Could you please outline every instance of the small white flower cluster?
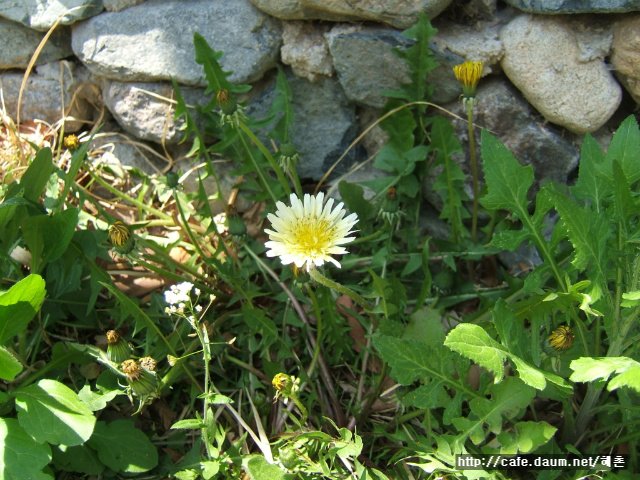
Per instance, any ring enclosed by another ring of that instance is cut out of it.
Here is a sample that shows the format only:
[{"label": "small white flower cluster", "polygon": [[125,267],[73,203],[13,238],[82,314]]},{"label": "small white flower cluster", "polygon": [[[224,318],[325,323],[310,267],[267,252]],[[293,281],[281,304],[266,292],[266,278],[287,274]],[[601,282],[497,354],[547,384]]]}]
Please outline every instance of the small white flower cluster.
[{"label": "small white flower cluster", "polygon": [[191,302],[190,293],[193,288],[193,284],[188,282],[183,282],[183,283],[172,285],[169,290],[164,292],[165,302],[170,306],[164,309],[168,313],[183,313],[187,302]]}]

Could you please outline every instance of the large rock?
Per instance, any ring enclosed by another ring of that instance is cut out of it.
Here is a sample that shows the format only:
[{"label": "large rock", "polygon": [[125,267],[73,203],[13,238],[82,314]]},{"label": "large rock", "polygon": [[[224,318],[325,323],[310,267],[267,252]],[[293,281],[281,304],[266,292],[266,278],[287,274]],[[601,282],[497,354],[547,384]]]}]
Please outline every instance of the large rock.
[{"label": "large rock", "polygon": [[584,33],[580,39],[570,19],[563,18],[522,15],[517,17],[501,30],[501,38],[505,52],[501,64],[505,73],[531,104],[548,120],[579,134],[596,130],[606,122],[619,106],[622,96],[621,88],[608,69],[603,58],[594,55],[594,48],[581,49],[579,40],[584,40]]},{"label": "large rock", "polygon": [[555,0],[551,1],[545,0],[503,0],[508,4],[512,5],[520,10],[531,13],[550,14],[566,14],[589,13],[620,13],[636,11],[640,10],[640,0]]},{"label": "large rock", "polygon": [[[172,84],[165,82],[122,82],[106,80],[102,84],[103,98],[105,104],[118,123],[124,130],[138,138],[159,143],[174,144],[180,142],[184,136],[182,129],[184,122],[182,118],[174,120],[175,110],[173,101],[175,97]],[[179,91],[188,105],[206,104],[208,99],[204,94],[204,88],[183,88]],[[192,110],[191,115],[197,119],[202,120],[196,112]],[[200,121],[198,127],[203,128],[204,122]]]},{"label": "large rock", "polygon": [[251,0],[252,3],[265,12],[278,18],[289,20],[308,20],[313,19],[335,21],[340,22],[366,20],[388,24],[396,28],[405,29],[417,22],[420,12],[425,12],[431,19],[440,14],[453,0],[416,0],[412,1],[400,0],[367,0],[361,1],[339,0]]},{"label": "large rock", "polygon": [[[565,183],[569,175],[578,165],[579,153],[571,140],[564,137],[557,127],[544,123],[518,91],[503,78],[486,78],[481,80],[478,88],[473,120],[475,124],[495,133],[497,137],[523,165],[533,165],[535,181],[531,195],[536,192],[541,182],[551,180],[556,182]],[[467,174],[466,191],[471,199],[472,193],[468,129],[468,124],[464,121],[448,117],[452,122],[463,149],[463,156],[456,154],[454,159],[459,162],[463,170]],[[466,109],[459,100],[457,102],[444,105],[445,109],[460,118],[466,119]],[[425,188],[425,196],[434,205],[442,209],[442,200],[432,188]],[[481,169],[480,128],[476,128],[474,132],[476,140],[476,152],[479,166]],[[427,181],[428,187],[433,184],[439,171],[432,171]]]},{"label": "large rock", "polygon": [[398,89],[401,82],[408,82],[407,72],[408,68],[402,59],[392,53],[393,48],[405,48],[412,43],[399,32],[388,28],[338,25],[326,35],[338,78],[348,98],[361,105],[376,108],[382,108],[388,99],[381,94],[383,89]]},{"label": "large rock", "polygon": [[290,65],[295,75],[313,82],[317,80],[320,75],[331,76],[333,72],[332,60],[326,40],[324,36],[329,27],[310,22],[296,21],[285,22],[283,34],[283,44],[281,50],[281,59],[284,64]]},{"label": "large rock", "polygon": [[[53,125],[63,119],[63,111],[66,115],[65,132],[70,133],[79,130],[82,126],[81,121],[90,119],[91,107],[83,100],[82,95],[76,95],[88,79],[89,74],[82,65],[76,65],[63,61],[43,65],[36,67],[29,77],[22,95],[20,113],[20,120],[39,120]],[[5,73],[0,76],[0,87],[3,91],[5,105],[8,115],[16,119],[18,99],[24,73]],[[62,103],[64,97],[64,110]]]},{"label": "large rock", "polygon": [[614,33],[611,60],[618,78],[632,96],[636,103],[640,103],[640,15],[631,15],[622,19],[614,25],[613,29]]},{"label": "large rock", "polygon": [[[334,79],[322,76],[314,83],[288,74],[287,79],[292,92],[292,104],[295,119],[292,140],[301,157],[297,169],[300,178],[305,179],[319,180],[345,151],[355,137],[356,114],[354,105],[350,103],[338,82]],[[274,97],[274,90],[272,86],[249,103],[248,113],[259,119],[265,117]],[[356,158],[356,152],[352,149],[336,169],[332,178],[346,172]]]},{"label": "large rock", "polygon": [[225,52],[220,62],[224,70],[233,71],[230,80],[235,83],[251,82],[258,79],[273,66],[277,57],[281,34],[280,22],[264,14],[244,0],[225,1],[195,0],[185,0],[178,2],[163,0],[150,0],[142,4],[130,7],[119,12],[107,12],[74,26],[72,33],[72,47],[77,56],[95,74],[121,81],[137,81],[148,82],[173,79],[183,84],[202,86],[206,84],[202,66],[196,63],[192,36],[196,32],[200,33],[214,50]]},{"label": "large rock", "polygon": [[[18,23],[0,18],[0,69],[7,69],[16,68],[25,69],[45,35]],[[68,27],[59,27],[51,35],[40,52],[35,64],[39,65],[56,61],[72,55],[71,44],[71,36]]]},{"label": "large rock", "polygon": [[44,31],[48,30],[62,17],[61,23],[65,25],[96,15],[103,10],[103,5],[101,0],[67,0],[63,1],[57,0],[0,0],[0,16],[19,22],[33,29]]}]

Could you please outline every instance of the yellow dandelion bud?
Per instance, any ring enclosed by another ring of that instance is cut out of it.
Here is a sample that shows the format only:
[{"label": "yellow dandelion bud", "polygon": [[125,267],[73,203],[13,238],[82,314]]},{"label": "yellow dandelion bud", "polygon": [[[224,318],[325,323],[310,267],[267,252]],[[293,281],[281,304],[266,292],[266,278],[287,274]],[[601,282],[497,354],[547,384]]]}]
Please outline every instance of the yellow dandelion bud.
[{"label": "yellow dandelion bud", "polygon": [[572,330],[568,326],[564,325],[554,330],[549,336],[548,340],[550,347],[556,350],[565,350],[570,349],[573,344],[575,336]]},{"label": "yellow dandelion bud", "polygon": [[108,236],[110,242],[114,248],[115,251],[120,254],[125,255],[129,253],[134,249],[135,241],[130,229],[126,224],[121,221],[117,221],[109,227]]},{"label": "yellow dandelion bud", "polygon": [[125,361],[121,363],[121,368],[123,372],[127,377],[128,381],[135,381],[139,379],[142,373],[142,370],[136,361],[131,359]]},{"label": "yellow dandelion bud", "polygon": [[134,360],[130,359],[121,364],[121,368],[126,377],[132,392],[138,396],[146,396],[151,394],[157,389],[157,380],[155,374],[148,370],[143,368]]},{"label": "yellow dandelion bud", "polygon": [[79,145],[79,140],[77,136],[73,134],[65,137],[63,141],[63,146],[68,149],[74,151],[78,149]]},{"label": "yellow dandelion bud", "polygon": [[289,375],[288,375],[284,373],[279,373],[273,377],[272,383],[273,387],[279,392],[284,390],[287,386],[288,382],[289,384],[290,379]]},{"label": "yellow dandelion bud", "polygon": [[483,69],[483,63],[479,61],[467,61],[459,65],[454,66],[453,68],[455,76],[462,86],[463,92],[463,97],[467,99],[475,97],[477,85],[482,75]]}]

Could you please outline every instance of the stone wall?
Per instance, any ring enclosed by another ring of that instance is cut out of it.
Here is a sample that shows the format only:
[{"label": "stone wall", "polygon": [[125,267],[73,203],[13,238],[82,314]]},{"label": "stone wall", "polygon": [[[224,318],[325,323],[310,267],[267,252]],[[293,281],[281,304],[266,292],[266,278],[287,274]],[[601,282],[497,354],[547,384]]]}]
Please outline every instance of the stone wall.
[{"label": "stone wall", "polygon": [[[568,0],[548,2],[540,0],[472,0],[468,1],[434,0],[72,0],[62,2],[53,0],[0,0],[0,55],[2,92],[8,115],[16,119],[17,101],[25,70],[47,31],[61,19],[39,55],[22,94],[21,121],[38,119],[54,125],[66,114],[66,132],[87,130],[98,121],[104,124],[102,143],[110,142],[110,152],[124,163],[155,172],[168,166],[159,158],[178,158],[189,148],[180,145],[180,123],[172,120],[172,79],[178,82],[188,104],[206,104],[203,69],[194,61],[193,34],[199,31],[214,49],[224,51],[222,66],[233,73],[231,81],[255,85],[249,108],[258,116],[270,99],[276,65],[283,65],[293,91],[296,122],[294,142],[301,153],[300,177],[317,181],[377,114],[386,101],[379,91],[397,86],[404,76],[404,65],[390,50],[409,45],[400,31],[412,25],[424,10],[438,31],[431,45],[441,66],[426,80],[436,88],[432,100],[455,114],[464,116],[458,97],[461,92],[450,67],[467,59],[484,61],[485,74],[478,91],[477,123],[495,133],[522,162],[534,164],[537,177],[566,181],[579,160],[579,145],[583,134],[591,131],[605,147],[612,131],[640,100],[640,12],[640,0]],[[384,141],[375,130],[357,148],[351,150],[335,175],[343,174],[352,165],[372,156]],[[455,121],[462,140],[466,137],[466,125]]]}]

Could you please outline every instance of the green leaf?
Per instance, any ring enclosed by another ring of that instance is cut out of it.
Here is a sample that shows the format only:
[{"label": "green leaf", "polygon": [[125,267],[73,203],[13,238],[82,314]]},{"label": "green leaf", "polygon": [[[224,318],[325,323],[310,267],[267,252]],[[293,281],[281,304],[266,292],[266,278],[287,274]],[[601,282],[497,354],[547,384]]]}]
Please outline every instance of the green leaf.
[{"label": "green leaf", "polygon": [[[484,441],[489,433],[498,434],[502,431],[503,417],[512,418],[523,408],[527,407],[535,395],[535,390],[518,379],[513,377],[508,377],[500,384],[492,386],[491,391],[492,399],[478,398],[471,400],[469,404],[472,414],[464,418],[453,419],[454,426],[461,432],[458,438],[464,438],[468,437],[477,445]],[[487,431],[483,428],[486,423]]]},{"label": "green leaf", "polygon": [[5,347],[0,345],[0,379],[11,381],[21,372],[23,368],[21,363],[16,359],[14,355],[8,351]]},{"label": "green leaf", "polygon": [[497,437],[498,442],[501,444],[501,448],[495,453],[514,455],[518,453],[525,454],[534,452],[539,447],[548,442],[553,436],[558,429],[543,421],[536,422],[530,421],[524,422],[519,422],[515,424],[515,431],[503,431]]},{"label": "green leaf", "polygon": [[243,319],[253,332],[261,335],[262,339],[261,343],[267,348],[272,344],[278,340],[278,329],[273,320],[267,316],[264,310],[253,307],[247,303],[243,303],[241,309]]},{"label": "green leaf", "polygon": [[4,345],[9,340],[26,329],[28,324],[39,310],[44,300],[46,294],[45,285],[45,281],[38,274],[31,274],[10,288],[10,289],[0,296],[0,345]]},{"label": "green leaf", "polygon": [[218,61],[225,54],[221,51],[216,51],[211,48],[203,36],[195,31],[194,35],[195,61],[203,66],[208,85],[205,93],[224,89],[230,92],[242,93],[248,91],[251,87],[247,85],[234,85],[226,78],[232,73],[223,71]]},{"label": "green leaf", "polygon": [[57,469],[72,472],[78,472],[93,476],[100,475],[105,470],[105,466],[99,459],[97,452],[89,447],[85,444],[71,447],[60,446],[53,449],[53,462]]},{"label": "green leaf", "polygon": [[277,116],[279,117],[271,131],[270,136],[283,142],[288,141],[294,125],[294,110],[291,102],[293,97],[291,89],[287,81],[286,75],[283,70],[279,68],[276,79],[275,92],[275,96],[269,110],[269,115]]},{"label": "green leaf", "polygon": [[558,386],[563,394],[570,395],[572,390],[570,385],[563,379],[557,375],[537,369],[514,353],[509,352],[506,348],[491,338],[483,328],[474,324],[459,324],[448,334],[444,344],[460,354],[469,358],[479,365],[493,373],[495,377],[495,383],[499,383],[504,375],[504,361],[508,358],[513,362],[523,382],[542,391],[546,386],[547,382],[551,382]]},{"label": "green leaf", "polygon": [[297,477],[293,474],[288,474],[279,467],[277,465],[271,464],[261,455],[253,455],[249,457],[243,457],[243,464],[246,465],[246,469],[252,480],[291,480]]},{"label": "green leaf", "polygon": [[487,188],[487,194],[479,200],[485,208],[492,210],[504,209],[513,212],[520,220],[526,215],[528,204],[527,193],[533,183],[534,178],[533,169],[530,165],[525,167],[520,164],[506,147],[484,129],[481,134],[483,166]]},{"label": "green leaf", "polygon": [[199,429],[204,428],[204,424],[202,420],[198,419],[185,419],[174,423],[170,428],[173,429]]},{"label": "green leaf", "polygon": [[629,184],[633,184],[640,179],[640,131],[634,115],[629,115],[622,123],[613,137],[605,155],[605,160],[600,166],[600,170],[612,185],[613,189],[617,188],[611,166],[616,159],[620,164]]},{"label": "green leaf", "polygon": [[613,191],[615,219],[623,229],[625,232],[627,228],[628,219],[637,214],[637,208],[633,199],[631,189],[627,178],[619,162],[614,159],[612,166],[614,181],[616,186]]},{"label": "green leaf", "polygon": [[597,168],[604,160],[604,155],[597,141],[587,132],[583,140],[579,168],[578,179],[575,185],[571,189],[571,193],[576,199],[589,202],[597,213],[602,211],[601,203],[604,197],[607,186]]},{"label": "green leaf", "polygon": [[640,363],[628,357],[582,357],[571,362],[570,367],[574,372],[569,379],[576,382],[592,382],[601,379],[607,379],[614,374],[618,374],[608,383],[607,390],[612,391],[623,386],[631,388],[640,394]]},{"label": "green leaf", "polygon": [[70,446],[82,444],[91,437],[96,420],[92,412],[78,397],[70,388],[55,380],[43,379],[36,384],[30,385],[15,392],[16,406],[18,413],[18,419],[22,427],[35,439],[40,443],[45,442]]},{"label": "green leaf", "polygon": [[117,396],[121,392],[117,390],[113,390],[105,393],[92,391],[89,384],[85,384],[83,388],[78,393],[78,398],[92,411],[98,411],[106,408],[107,404]]},{"label": "green leaf", "polygon": [[42,215],[26,218],[23,225],[23,236],[31,252],[32,258],[31,262],[33,271],[40,271],[45,264],[53,261],[60,257],[66,250],[73,236],[78,220],[78,209],[74,208],[70,208],[52,216]]},{"label": "green leaf", "polygon": [[43,473],[42,469],[50,463],[52,456],[50,446],[46,443],[38,443],[21,427],[17,420],[10,418],[0,418],[0,479],[5,480],[21,479],[40,480],[53,480],[53,476]]},{"label": "green leaf", "polygon": [[22,176],[20,182],[20,186],[24,189],[23,198],[37,203],[45,189],[47,183],[54,170],[54,166],[52,161],[53,155],[50,148],[46,147],[39,150],[32,162]]},{"label": "green leaf", "polygon": [[371,217],[374,210],[370,202],[364,199],[364,189],[359,185],[345,181],[341,181],[338,186],[338,189],[341,197],[350,212],[356,213],[360,222],[364,221]]},{"label": "green leaf", "polygon": [[87,444],[98,452],[98,456],[103,463],[116,472],[133,473],[147,472],[158,465],[158,453],[156,448],[146,435],[136,428],[132,420],[117,420],[108,424],[101,421],[97,422],[94,433]]},{"label": "green leaf", "polygon": [[[385,132],[389,134],[390,140],[377,155],[385,155],[385,148],[392,148],[396,151],[401,152],[407,151],[414,147],[414,138],[413,131],[416,126],[416,122],[410,109],[406,108],[402,108],[393,114],[381,120],[379,125]],[[388,101],[383,111],[383,115],[392,110],[401,107],[405,103],[398,101]],[[386,147],[392,143],[393,147]],[[376,158],[376,163],[379,161]]]},{"label": "green leaf", "polygon": [[438,67],[438,63],[434,58],[433,54],[429,47],[429,41],[436,33],[438,29],[433,28],[426,14],[421,12],[417,23],[401,33],[407,38],[416,40],[414,44],[405,50],[399,49],[393,50],[396,55],[405,60],[410,70],[409,74],[410,82],[402,85],[401,97],[408,101],[420,101],[425,100],[427,91],[425,80],[427,73]]},{"label": "green leaf", "polygon": [[575,250],[573,259],[571,263],[581,272],[589,268],[593,273],[590,278],[594,283],[605,282],[606,278],[605,254],[607,241],[611,235],[611,231],[607,217],[594,211],[589,206],[579,207],[576,202],[562,194],[550,189],[548,193],[554,201],[555,207],[566,227],[569,239]]}]

